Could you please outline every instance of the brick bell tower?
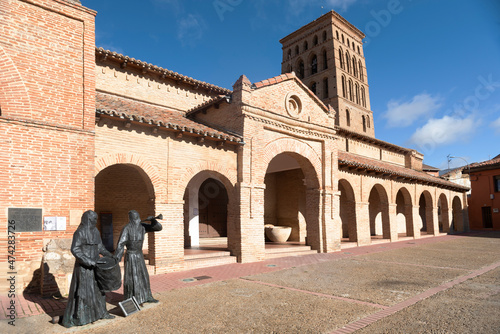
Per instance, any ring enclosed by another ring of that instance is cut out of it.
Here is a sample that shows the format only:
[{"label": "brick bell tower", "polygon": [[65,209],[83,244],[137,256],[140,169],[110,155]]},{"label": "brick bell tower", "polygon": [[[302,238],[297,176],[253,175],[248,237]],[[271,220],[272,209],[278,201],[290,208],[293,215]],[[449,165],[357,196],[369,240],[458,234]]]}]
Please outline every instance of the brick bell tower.
[{"label": "brick bell tower", "polygon": [[365,36],[362,32],[337,13],[332,10],[280,40],[283,52],[282,73],[289,73],[293,71],[325,104],[330,105],[337,111],[336,124],[341,128],[371,137],[375,136],[373,120],[373,114],[370,108],[369,89],[362,40]]}]

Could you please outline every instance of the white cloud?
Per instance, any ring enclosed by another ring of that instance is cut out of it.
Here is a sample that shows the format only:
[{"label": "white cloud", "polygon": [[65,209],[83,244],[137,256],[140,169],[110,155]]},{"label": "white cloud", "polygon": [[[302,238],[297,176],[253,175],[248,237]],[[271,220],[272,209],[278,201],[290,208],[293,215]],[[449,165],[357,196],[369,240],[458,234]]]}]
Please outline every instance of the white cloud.
[{"label": "white cloud", "polygon": [[420,147],[426,147],[426,148],[449,144],[460,141],[467,141],[480,124],[480,120],[475,120],[472,115],[466,118],[457,118],[448,116],[438,119],[431,118],[423,127],[417,129],[410,139],[410,142]]},{"label": "white cloud", "polygon": [[405,127],[410,125],[415,121],[423,117],[428,117],[433,115],[435,111],[441,107],[441,98],[437,96],[432,96],[426,93],[422,93],[413,97],[410,101],[404,101],[390,100],[387,105],[387,110],[384,114],[384,118],[387,118],[387,125],[390,127]]},{"label": "white cloud", "polygon": [[206,30],[207,26],[205,22],[201,16],[197,15],[189,14],[189,15],[179,20],[178,25],[178,30],[177,37],[181,42],[183,46],[189,45],[190,46],[194,46],[198,40],[202,39],[204,31]]},{"label": "white cloud", "polygon": [[494,128],[496,133],[499,134],[500,134],[500,117],[494,121],[489,125],[493,128]]}]

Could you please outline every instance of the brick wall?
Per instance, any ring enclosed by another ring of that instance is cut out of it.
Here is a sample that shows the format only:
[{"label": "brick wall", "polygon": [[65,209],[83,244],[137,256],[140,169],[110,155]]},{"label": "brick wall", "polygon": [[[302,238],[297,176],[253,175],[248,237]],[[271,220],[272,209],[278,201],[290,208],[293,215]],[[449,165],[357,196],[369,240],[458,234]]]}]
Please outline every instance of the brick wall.
[{"label": "brick wall", "polygon": [[[94,12],[79,5],[63,1],[47,0],[29,0],[25,1],[5,0],[0,3],[0,109],[0,131],[4,135],[0,145],[0,150],[9,154],[2,154],[0,161],[2,188],[0,192],[0,245],[0,257],[2,265],[6,264],[7,212],[9,207],[30,208],[41,208],[44,216],[61,216],[67,218],[67,231],[20,232],[16,234],[16,262],[18,293],[30,282],[36,269],[40,268],[43,247],[50,239],[71,237],[76,226],[70,223],[79,222],[78,215],[85,210],[93,208],[93,135],[95,107],[94,96]],[[0,270],[3,274],[7,272],[3,266]],[[1,279],[3,289],[5,280]]]},{"label": "brick wall", "polygon": [[191,85],[180,83],[168,78],[162,78],[157,73],[143,72],[130,66],[122,68],[118,62],[108,60],[107,62],[99,61],[96,67],[96,86],[97,90],[118,95],[167,107],[173,110],[186,111],[201,104],[211,98],[218,95],[201,87],[196,88]]}]

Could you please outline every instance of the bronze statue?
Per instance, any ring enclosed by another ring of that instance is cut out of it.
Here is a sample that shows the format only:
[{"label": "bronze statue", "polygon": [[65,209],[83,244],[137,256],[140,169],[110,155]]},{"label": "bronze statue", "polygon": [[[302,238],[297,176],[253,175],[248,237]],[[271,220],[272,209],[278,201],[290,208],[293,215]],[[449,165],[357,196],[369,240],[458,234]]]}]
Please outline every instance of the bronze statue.
[{"label": "bronze statue", "polygon": [[96,227],[97,219],[97,215],[94,211],[90,210],[82,214],[81,222],[74,234],[71,247],[71,251],[76,259],[69,294],[68,301],[62,321],[62,323],[65,327],[80,326],[94,322],[100,319],[111,319],[115,317],[106,310],[105,292],[100,290],[95,275],[96,264],[100,261],[99,253],[109,258],[113,256],[110,252],[106,250],[102,242],[99,231]]},{"label": "bronze statue", "polygon": [[[125,245],[127,249],[125,256],[124,281],[124,300],[134,296],[139,304],[150,302],[159,302],[152,295],[150,287],[149,275],[147,271],[143,254],[143,247],[144,237],[146,232],[154,232],[162,230],[162,226],[156,219],[162,219],[162,215],[155,217],[149,217],[142,222],[137,211],[131,210],[129,213],[129,222],[122,230],[114,257],[119,262],[123,256]],[[150,221],[152,224],[145,224],[144,221]]]}]

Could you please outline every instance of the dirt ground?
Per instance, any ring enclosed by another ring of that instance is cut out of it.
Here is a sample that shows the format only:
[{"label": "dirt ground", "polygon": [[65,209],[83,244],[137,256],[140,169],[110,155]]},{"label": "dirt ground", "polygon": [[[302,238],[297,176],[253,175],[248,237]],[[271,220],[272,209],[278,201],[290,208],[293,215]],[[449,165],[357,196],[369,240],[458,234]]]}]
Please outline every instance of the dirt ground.
[{"label": "dirt ground", "polygon": [[[155,295],[161,302],[157,304],[148,304],[139,312],[124,318],[116,304],[109,304],[108,309],[118,317],[112,320],[102,320],[90,325],[68,329],[50,322],[50,317],[43,315],[17,319],[15,328],[5,328],[5,323],[0,323],[0,333],[226,333],[332,333],[347,325],[365,320],[379,311],[409,303],[395,313],[368,324],[355,333],[500,333],[500,233],[489,233],[482,236],[463,237],[453,240],[417,245],[407,248],[393,249],[389,246],[381,252],[296,267],[272,272],[161,292]],[[477,272],[488,266],[492,268],[458,284],[452,281]],[[441,291],[419,300],[420,296],[438,287],[444,287]]]}]

